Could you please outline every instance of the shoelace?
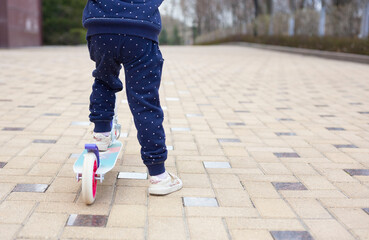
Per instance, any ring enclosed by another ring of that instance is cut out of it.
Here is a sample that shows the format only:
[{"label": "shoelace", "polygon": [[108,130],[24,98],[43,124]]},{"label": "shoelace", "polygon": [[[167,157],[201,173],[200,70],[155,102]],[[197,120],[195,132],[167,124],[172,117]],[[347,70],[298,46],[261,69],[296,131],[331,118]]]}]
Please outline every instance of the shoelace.
[{"label": "shoelace", "polygon": [[160,180],[155,180],[151,178],[150,181],[151,184],[156,184],[162,181]]},{"label": "shoelace", "polygon": [[97,141],[101,141],[102,139],[103,138],[99,138],[95,136],[92,137]]}]

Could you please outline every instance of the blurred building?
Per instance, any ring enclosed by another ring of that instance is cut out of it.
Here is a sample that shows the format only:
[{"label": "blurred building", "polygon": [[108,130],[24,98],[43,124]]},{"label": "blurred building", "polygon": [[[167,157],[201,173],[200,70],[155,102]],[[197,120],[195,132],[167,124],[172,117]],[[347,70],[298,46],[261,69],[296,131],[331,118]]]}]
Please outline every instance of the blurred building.
[{"label": "blurred building", "polygon": [[42,18],[41,4],[41,0],[0,0],[0,47],[13,47],[34,46],[38,46],[42,44],[42,28],[41,24]]}]

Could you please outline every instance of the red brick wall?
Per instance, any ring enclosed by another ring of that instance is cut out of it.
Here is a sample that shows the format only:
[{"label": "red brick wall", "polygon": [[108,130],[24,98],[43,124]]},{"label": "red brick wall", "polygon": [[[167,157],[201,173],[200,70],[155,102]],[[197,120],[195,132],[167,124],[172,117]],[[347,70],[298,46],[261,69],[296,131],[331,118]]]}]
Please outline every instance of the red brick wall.
[{"label": "red brick wall", "polygon": [[[0,0],[0,6],[6,2],[6,9],[7,15],[7,22],[6,20],[8,41],[5,47],[37,46],[42,45],[41,7],[41,0]],[[0,32],[3,32],[3,26],[0,25]]]},{"label": "red brick wall", "polygon": [[7,0],[0,0],[0,47],[4,47],[8,46],[8,37],[7,18]]}]

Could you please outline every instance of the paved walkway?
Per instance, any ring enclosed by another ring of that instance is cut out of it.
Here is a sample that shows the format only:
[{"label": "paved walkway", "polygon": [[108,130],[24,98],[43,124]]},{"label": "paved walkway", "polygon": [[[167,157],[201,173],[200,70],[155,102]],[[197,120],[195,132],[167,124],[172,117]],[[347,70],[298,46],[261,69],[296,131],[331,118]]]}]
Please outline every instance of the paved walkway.
[{"label": "paved walkway", "polygon": [[147,173],[141,162],[135,128],[123,93],[119,95],[119,114],[124,134],[123,139],[124,151],[115,168],[99,186],[95,205],[87,206],[80,200],[81,184],[76,182],[72,166],[83,146],[91,138],[88,120],[88,105],[92,79],[89,75],[94,66],[89,60],[86,47],[49,47],[0,51],[0,239],[46,238],[53,239],[238,239],[262,240],[309,239],[369,239],[369,69],[367,65],[301,56],[236,46],[218,46],[214,47],[162,47],[165,63],[161,92],[161,102],[165,112],[165,127],[168,147],[172,148],[167,163],[169,170],[175,172],[183,179],[184,187],[180,192],[164,197],[147,196],[147,180],[116,178],[119,172]]}]

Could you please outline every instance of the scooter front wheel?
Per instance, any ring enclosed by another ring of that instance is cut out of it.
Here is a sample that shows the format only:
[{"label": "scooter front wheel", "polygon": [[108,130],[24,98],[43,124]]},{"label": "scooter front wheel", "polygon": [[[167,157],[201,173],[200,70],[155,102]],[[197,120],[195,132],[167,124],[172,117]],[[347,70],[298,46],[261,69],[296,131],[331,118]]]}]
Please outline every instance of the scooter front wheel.
[{"label": "scooter front wheel", "polygon": [[97,185],[97,181],[95,177],[97,169],[97,159],[95,154],[91,152],[85,154],[83,166],[82,181],[82,197],[84,201],[86,204],[90,204],[94,203],[96,195]]}]

